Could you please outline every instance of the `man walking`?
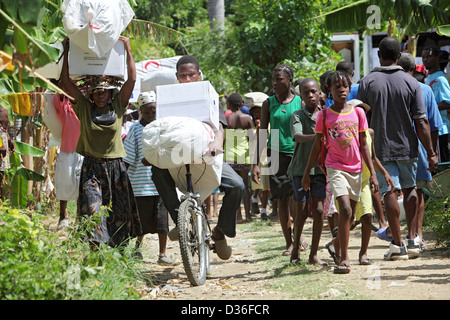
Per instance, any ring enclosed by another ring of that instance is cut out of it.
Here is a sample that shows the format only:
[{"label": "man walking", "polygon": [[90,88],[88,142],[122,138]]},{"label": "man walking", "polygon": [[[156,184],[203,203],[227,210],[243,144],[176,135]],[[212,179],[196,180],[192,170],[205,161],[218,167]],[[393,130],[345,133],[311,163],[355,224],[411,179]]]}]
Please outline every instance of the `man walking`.
[{"label": "man walking", "polygon": [[406,214],[414,215],[417,207],[416,179],[418,148],[418,137],[427,152],[427,158],[430,171],[435,171],[438,161],[438,155],[433,151],[428,120],[420,86],[416,80],[408,75],[396,64],[401,55],[401,47],[399,41],[392,37],[386,37],[380,42],[379,51],[380,67],[376,68],[368,75],[361,80],[358,92],[358,99],[372,106],[370,126],[375,132],[374,146],[377,156],[394,181],[394,191],[387,185],[382,177],[378,177],[380,184],[380,193],[384,198],[385,209],[393,239],[387,252],[384,257],[387,260],[408,260],[407,249],[401,239],[399,218],[400,210],[398,203],[398,191],[402,190],[404,197],[404,206]]}]

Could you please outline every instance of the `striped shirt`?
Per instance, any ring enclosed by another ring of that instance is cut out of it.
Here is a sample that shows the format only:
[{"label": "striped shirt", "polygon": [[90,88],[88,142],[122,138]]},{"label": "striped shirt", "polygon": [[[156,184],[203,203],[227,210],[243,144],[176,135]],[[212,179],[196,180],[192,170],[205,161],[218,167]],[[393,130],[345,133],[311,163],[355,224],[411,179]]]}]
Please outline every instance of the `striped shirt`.
[{"label": "striped shirt", "polygon": [[151,178],[152,177],[151,166],[144,166],[141,161],[144,157],[142,153],[142,134],[144,127],[140,122],[138,122],[131,126],[124,142],[125,153],[127,154],[123,161],[129,164],[128,173],[135,197],[148,196],[152,196],[159,195]]}]

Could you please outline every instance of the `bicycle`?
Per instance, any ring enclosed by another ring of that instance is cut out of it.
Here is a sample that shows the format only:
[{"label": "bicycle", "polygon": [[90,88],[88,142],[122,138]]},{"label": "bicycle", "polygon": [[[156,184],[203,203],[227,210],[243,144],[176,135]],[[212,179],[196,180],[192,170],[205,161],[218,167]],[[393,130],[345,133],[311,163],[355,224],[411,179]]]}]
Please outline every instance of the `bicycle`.
[{"label": "bicycle", "polygon": [[186,163],[186,178],[187,194],[182,201],[179,207],[178,212],[177,224],[179,236],[179,243],[184,269],[189,280],[192,285],[197,286],[204,284],[206,277],[210,272],[210,250],[214,250],[214,244],[211,243],[211,228],[208,221],[204,207],[200,199],[200,193],[194,193],[191,177],[190,165]]}]

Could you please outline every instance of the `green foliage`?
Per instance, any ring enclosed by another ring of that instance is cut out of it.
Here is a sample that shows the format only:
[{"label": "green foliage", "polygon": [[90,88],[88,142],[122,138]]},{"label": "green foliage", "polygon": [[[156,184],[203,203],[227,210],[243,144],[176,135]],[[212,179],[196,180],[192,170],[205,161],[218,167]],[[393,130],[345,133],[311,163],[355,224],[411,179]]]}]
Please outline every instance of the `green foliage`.
[{"label": "green foliage", "polygon": [[436,198],[430,197],[426,202],[423,224],[425,228],[433,232],[436,237],[437,244],[443,244],[449,246],[450,244],[450,197],[446,197],[445,199],[440,198]]},{"label": "green foliage", "polygon": [[31,217],[27,215],[22,211],[1,207],[0,212],[0,299],[5,300],[47,300],[80,299],[84,300],[123,299],[137,299],[139,295],[129,286],[140,279],[134,267],[135,261],[130,260],[116,249],[101,245],[98,251],[92,252],[84,240],[86,227],[96,223],[91,220],[82,222],[75,229],[69,229],[70,233],[67,238],[61,237],[45,228],[36,214]]},{"label": "green foliage", "polygon": [[339,57],[331,48],[330,35],[323,29],[320,19],[310,19],[321,10],[321,1],[310,2],[286,0],[274,2],[267,0],[253,0],[249,1],[237,0],[232,2],[231,9],[235,14],[228,15],[224,30],[210,30],[207,21],[186,30],[186,38],[183,42],[190,53],[198,58],[202,69],[207,77],[213,84],[218,92],[224,93],[258,91],[268,92],[272,88],[271,81],[273,68],[277,65],[283,63],[290,63],[296,71],[296,77],[317,77],[324,71],[335,67]]},{"label": "green foliage", "polygon": [[41,181],[45,180],[45,177],[38,173],[23,167],[21,160],[20,155],[27,155],[35,157],[41,157],[44,155],[44,151],[22,142],[18,141],[14,141],[16,148],[15,153],[10,155],[10,168],[6,169],[5,172],[6,184],[10,191],[11,202],[12,206],[16,207],[27,208],[29,198],[28,191],[28,181]]},{"label": "green foliage", "polygon": [[448,0],[361,0],[359,1],[347,1],[347,7],[340,4],[335,7],[340,9],[330,11],[326,15],[326,26],[328,30],[335,32],[362,30],[367,29],[368,25],[368,19],[373,13],[367,12],[369,6],[374,5],[378,7],[381,21],[395,20],[401,28],[405,28],[405,34],[415,34],[450,23],[450,9]]}]

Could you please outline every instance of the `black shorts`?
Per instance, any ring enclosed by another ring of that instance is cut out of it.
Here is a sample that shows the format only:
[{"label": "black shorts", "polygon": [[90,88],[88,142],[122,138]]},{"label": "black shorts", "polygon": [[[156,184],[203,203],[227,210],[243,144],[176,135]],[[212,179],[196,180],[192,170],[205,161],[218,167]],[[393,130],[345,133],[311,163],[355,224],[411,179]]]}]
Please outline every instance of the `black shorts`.
[{"label": "black shorts", "polygon": [[310,178],[310,191],[304,191],[301,183],[303,176],[296,176],[292,177],[293,193],[293,200],[299,202],[307,200],[309,196],[325,199],[326,197],[326,183],[327,183],[325,175],[311,175]]},{"label": "black shorts", "polygon": [[142,227],[143,234],[152,233],[164,234],[168,234],[169,230],[168,225],[168,212],[162,203],[159,196],[144,196],[140,197],[135,197],[138,209],[140,219]]},{"label": "black shorts", "polygon": [[[269,182],[271,195],[271,199],[275,199],[288,197],[292,195],[292,182],[291,177],[287,174],[287,170],[294,154],[284,153],[279,152],[279,165],[277,173],[269,176]],[[270,158],[272,152],[269,148],[267,152],[270,161]],[[271,164],[269,161],[269,168]]]}]

